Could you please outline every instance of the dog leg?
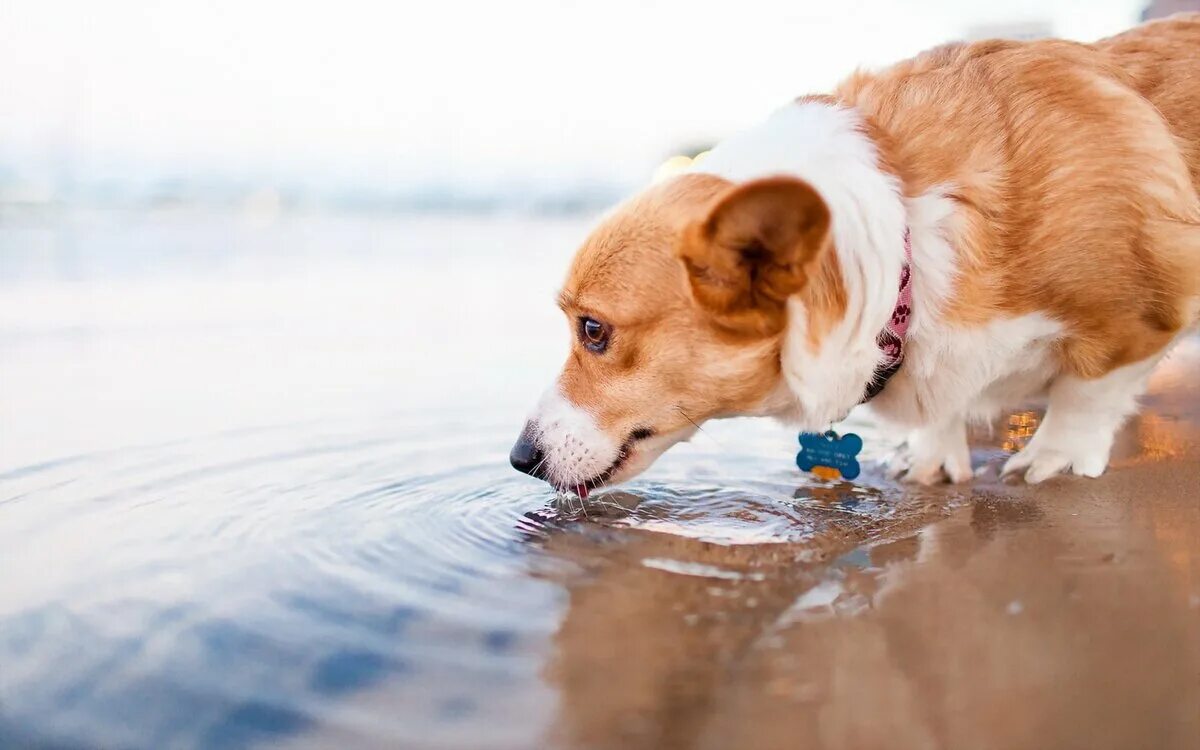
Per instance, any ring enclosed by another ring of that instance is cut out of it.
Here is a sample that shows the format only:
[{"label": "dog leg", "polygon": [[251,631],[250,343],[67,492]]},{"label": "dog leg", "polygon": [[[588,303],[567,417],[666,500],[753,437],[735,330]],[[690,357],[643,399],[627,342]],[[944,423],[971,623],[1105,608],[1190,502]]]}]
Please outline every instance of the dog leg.
[{"label": "dog leg", "polygon": [[911,432],[906,445],[889,464],[888,475],[892,477],[902,477],[903,481],[928,485],[939,483],[945,479],[953,483],[965,482],[972,478],[965,417],[956,417],[937,424],[916,429]]},{"label": "dog leg", "polygon": [[1148,376],[1162,355],[1113,370],[1103,377],[1087,380],[1071,375],[1058,376],[1051,385],[1045,418],[1028,444],[1006,462],[1002,472],[1003,477],[1023,471],[1026,482],[1036,484],[1068,470],[1079,476],[1097,477],[1106,470],[1116,432],[1128,416],[1137,410],[1137,398],[1144,390]]}]

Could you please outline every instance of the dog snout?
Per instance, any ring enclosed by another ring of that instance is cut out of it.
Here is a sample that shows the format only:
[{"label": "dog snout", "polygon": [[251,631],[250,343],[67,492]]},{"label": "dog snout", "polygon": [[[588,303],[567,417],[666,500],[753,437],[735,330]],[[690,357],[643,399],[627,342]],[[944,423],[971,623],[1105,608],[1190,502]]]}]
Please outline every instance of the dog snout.
[{"label": "dog snout", "polygon": [[532,423],[528,422],[510,452],[510,463],[517,470],[537,478],[544,479],[545,463],[545,455],[536,438]]}]

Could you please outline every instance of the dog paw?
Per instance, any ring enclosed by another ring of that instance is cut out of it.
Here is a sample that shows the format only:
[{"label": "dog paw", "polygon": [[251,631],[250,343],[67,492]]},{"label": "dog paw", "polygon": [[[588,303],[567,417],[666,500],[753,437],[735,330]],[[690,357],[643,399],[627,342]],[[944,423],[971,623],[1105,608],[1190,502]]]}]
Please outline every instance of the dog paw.
[{"label": "dog paw", "polygon": [[1002,477],[1014,476],[1022,473],[1027,484],[1037,484],[1068,471],[1080,476],[1099,477],[1107,467],[1112,439],[1100,440],[1094,437],[1077,436],[1059,441],[1038,441],[1036,437],[1026,447],[1008,459],[1001,473]]},{"label": "dog paw", "polygon": [[906,447],[897,453],[889,463],[886,474],[891,478],[928,486],[948,481],[955,484],[969,481],[973,476],[965,433],[965,426],[957,426],[943,430],[917,430],[911,435]]}]

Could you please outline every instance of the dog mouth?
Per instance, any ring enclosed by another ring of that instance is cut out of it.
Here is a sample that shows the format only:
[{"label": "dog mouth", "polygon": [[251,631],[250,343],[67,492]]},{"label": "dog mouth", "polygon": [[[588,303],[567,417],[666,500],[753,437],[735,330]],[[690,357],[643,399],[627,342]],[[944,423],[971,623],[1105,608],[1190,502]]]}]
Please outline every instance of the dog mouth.
[{"label": "dog mouth", "polygon": [[637,443],[653,437],[655,433],[651,428],[642,427],[633,430],[618,450],[617,457],[611,465],[603,471],[591,478],[575,485],[572,489],[582,500],[586,500],[591,491],[602,486],[620,471],[628,461]]}]

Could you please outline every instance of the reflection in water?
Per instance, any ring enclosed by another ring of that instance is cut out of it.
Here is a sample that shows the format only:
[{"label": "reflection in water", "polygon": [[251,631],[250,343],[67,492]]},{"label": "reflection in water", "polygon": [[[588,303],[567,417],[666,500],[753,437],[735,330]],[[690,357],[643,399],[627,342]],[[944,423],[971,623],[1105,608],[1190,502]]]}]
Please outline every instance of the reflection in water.
[{"label": "reflection in water", "polygon": [[1140,451],[1140,458],[1151,461],[1160,461],[1183,458],[1187,456],[1196,454],[1196,429],[1178,418],[1152,414],[1142,414],[1133,419]]},{"label": "reflection in water", "polygon": [[1012,453],[1019,451],[1024,448],[1036,430],[1040,419],[1037,412],[1028,410],[1014,413],[1007,418],[1007,428],[1005,432],[1005,437],[1001,445],[1002,450]]},{"label": "reflection in water", "polygon": [[[560,714],[553,737],[557,743],[572,747],[686,747],[698,742],[709,718],[721,709],[713,700],[729,676],[729,668],[762,643],[772,640],[779,626],[810,607],[804,598],[827,587],[831,576],[859,576],[850,570],[859,564],[854,553],[844,554],[828,568],[822,563],[876,535],[914,529],[962,500],[954,491],[903,494],[894,487],[815,482],[779,495],[691,488],[682,480],[671,489],[655,486],[645,491],[595,494],[586,508],[570,507],[572,522],[537,541],[544,552],[565,564],[550,566],[545,575],[567,587],[570,594],[566,615],[554,637],[556,653],[546,673],[560,691]],[[828,605],[844,610],[862,599],[835,595]],[[617,503],[605,504],[607,495],[615,495]]]},{"label": "reflection in water", "polygon": [[[1081,483],[1057,490],[991,487],[975,492],[971,504],[934,511],[910,506],[890,526],[875,520],[844,534],[843,545],[811,556],[811,543],[748,545],[707,543],[675,535],[640,533],[635,523],[601,533],[590,523],[564,528],[542,548],[566,564],[557,578],[571,593],[547,675],[561,693],[555,744],[571,747],[1033,747],[1130,747],[1149,740],[1152,746],[1190,748],[1199,728],[1200,687],[1193,678],[1200,654],[1200,608],[1178,593],[1178,551],[1151,526],[1122,524]],[[1154,506],[1173,520],[1180,540],[1200,540],[1200,520],[1186,497]],[[1147,477],[1128,475],[1113,488],[1137,486]]]}]

